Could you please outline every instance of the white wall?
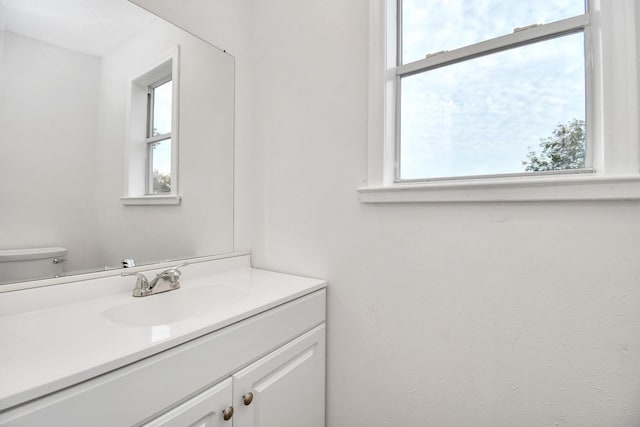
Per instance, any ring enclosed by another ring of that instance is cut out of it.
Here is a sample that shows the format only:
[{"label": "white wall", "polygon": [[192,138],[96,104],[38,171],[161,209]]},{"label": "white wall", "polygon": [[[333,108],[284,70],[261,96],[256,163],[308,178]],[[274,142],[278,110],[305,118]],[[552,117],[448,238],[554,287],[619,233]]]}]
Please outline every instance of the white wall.
[{"label": "white wall", "polygon": [[[102,265],[118,266],[123,258],[132,258],[142,262],[233,252],[233,155],[234,69],[233,58],[206,43],[163,21],[158,20],[114,51],[103,58],[100,88],[100,105],[96,154],[96,201],[101,261]],[[119,199],[124,195],[124,172],[128,94],[131,90],[131,81],[150,70],[180,45],[179,168],[178,189],[183,201],[177,206],[124,206]]]},{"label": "white wall", "polygon": [[328,309],[328,426],[640,426],[640,202],[493,204],[419,204],[377,206],[360,204],[355,190],[366,178],[367,114],[367,0],[312,2],[275,0],[255,3],[255,145],[264,155],[264,171],[255,180],[264,183],[257,198],[265,202],[254,220],[260,225],[254,237],[253,261],[259,267],[327,278],[330,283]]},{"label": "white wall", "polygon": [[229,21],[238,26],[223,23],[216,7],[203,0],[184,2],[142,0],[188,28],[231,43],[237,36],[236,69],[238,84],[244,87],[235,100],[246,109],[236,117],[242,148],[254,156],[238,156],[236,173],[245,181],[254,182],[251,232],[254,265],[259,267],[329,279],[327,423],[328,427],[391,426],[633,426],[640,424],[640,332],[640,262],[640,203],[624,202],[362,205],[355,190],[366,179],[368,2],[364,0],[331,0],[317,3],[292,0],[251,1],[248,9],[237,6]]},{"label": "white wall", "polygon": [[2,78],[0,82],[0,195],[2,208],[0,212],[0,249],[57,246],[69,248],[68,261],[64,266],[67,271],[86,268],[96,263],[93,191],[94,148],[98,85],[100,70],[100,58],[82,54],[8,32],[3,32]]}]

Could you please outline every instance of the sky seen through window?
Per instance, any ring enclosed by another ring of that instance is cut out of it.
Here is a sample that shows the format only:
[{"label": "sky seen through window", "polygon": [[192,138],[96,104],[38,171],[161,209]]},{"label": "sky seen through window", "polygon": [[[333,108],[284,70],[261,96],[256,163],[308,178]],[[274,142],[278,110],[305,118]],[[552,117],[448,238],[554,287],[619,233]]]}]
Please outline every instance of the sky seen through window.
[{"label": "sky seen through window", "polygon": [[[523,172],[528,151],[539,149],[540,139],[549,137],[558,125],[585,118],[585,81],[584,34],[580,32],[481,57],[403,78],[401,82],[401,149],[400,153],[401,179],[413,179]],[[546,23],[583,14],[585,10],[584,2],[579,0],[537,1],[533,2],[486,0],[403,0],[403,63],[423,59],[429,53],[454,49],[513,32],[515,27]]]}]

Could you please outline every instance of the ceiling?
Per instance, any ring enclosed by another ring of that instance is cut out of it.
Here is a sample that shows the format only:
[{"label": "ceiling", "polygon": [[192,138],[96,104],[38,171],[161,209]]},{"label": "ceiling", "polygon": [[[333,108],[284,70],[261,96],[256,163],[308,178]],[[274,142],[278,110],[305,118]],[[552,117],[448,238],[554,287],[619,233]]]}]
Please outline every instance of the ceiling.
[{"label": "ceiling", "polygon": [[136,34],[158,18],[126,0],[0,0],[0,20],[3,24],[4,30],[12,32],[86,54],[102,57]]}]

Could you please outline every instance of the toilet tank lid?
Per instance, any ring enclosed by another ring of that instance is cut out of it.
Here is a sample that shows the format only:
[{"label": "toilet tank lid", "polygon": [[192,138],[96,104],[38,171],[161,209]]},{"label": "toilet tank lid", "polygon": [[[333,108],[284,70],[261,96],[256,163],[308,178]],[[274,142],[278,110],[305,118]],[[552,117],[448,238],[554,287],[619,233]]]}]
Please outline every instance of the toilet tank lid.
[{"label": "toilet tank lid", "polygon": [[49,258],[62,257],[66,256],[68,251],[66,248],[58,247],[48,247],[44,248],[38,248],[16,249],[0,250],[0,262],[15,261]]}]

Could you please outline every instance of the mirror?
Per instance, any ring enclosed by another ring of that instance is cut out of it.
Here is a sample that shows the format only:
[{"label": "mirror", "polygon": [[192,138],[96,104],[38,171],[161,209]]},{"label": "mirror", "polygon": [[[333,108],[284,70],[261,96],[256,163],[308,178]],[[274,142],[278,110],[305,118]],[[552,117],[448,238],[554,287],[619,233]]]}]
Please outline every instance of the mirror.
[{"label": "mirror", "polygon": [[[12,273],[0,259],[0,284],[119,268],[123,259],[135,259],[136,265],[233,252],[233,192],[234,60],[232,56],[125,0],[0,0],[0,201],[0,258],[11,250],[58,247],[67,249],[66,255],[57,254],[56,272],[47,266],[44,273],[25,264]],[[156,88],[155,104],[149,104],[150,93]],[[149,126],[150,110],[157,113]]]}]

